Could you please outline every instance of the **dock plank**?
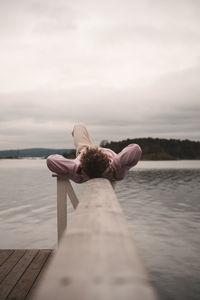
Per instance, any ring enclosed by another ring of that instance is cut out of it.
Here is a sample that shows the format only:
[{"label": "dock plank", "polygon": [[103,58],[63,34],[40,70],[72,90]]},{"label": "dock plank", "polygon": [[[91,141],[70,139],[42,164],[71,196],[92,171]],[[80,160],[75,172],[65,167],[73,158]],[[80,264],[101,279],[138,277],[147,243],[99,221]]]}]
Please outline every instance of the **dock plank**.
[{"label": "dock plank", "polygon": [[[1,283],[7,275],[22,257],[25,253],[25,250],[15,250],[9,257],[0,267],[0,285]],[[6,249],[5,251],[7,251]],[[3,254],[2,255],[3,257]]]},{"label": "dock plank", "polygon": [[49,257],[52,251],[53,250],[48,250],[44,249],[46,250],[40,250],[34,258],[32,262],[26,270],[13,289],[7,298],[7,300],[13,300],[13,299],[17,300],[21,300],[26,298],[37,278],[43,268]]},{"label": "dock plank", "polygon": [[[32,261],[37,254],[38,252],[38,250],[31,250],[27,251],[24,251],[25,252],[22,256],[15,265],[10,271],[0,285],[0,299],[2,300],[6,299],[13,288],[21,277]],[[19,251],[15,251],[14,253],[18,253]],[[21,251],[20,252],[24,253]]]},{"label": "dock plank", "polygon": [[0,250],[0,265],[2,265],[14,251],[15,250],[9,250],[5,249],[7,250]]},{"label": "dock plank", "polygon": [[52,249],[33,249],[35,250],[28,249],[26,250],[22,249],[18,250],[14,249],[10,250],[4,249],[0,251],[0,300],[22,300],[29,299],[29,296],[34,289],[40,279],[40,275],[42,275],[43,271],[47,266],[47,262],[54,252]]}]

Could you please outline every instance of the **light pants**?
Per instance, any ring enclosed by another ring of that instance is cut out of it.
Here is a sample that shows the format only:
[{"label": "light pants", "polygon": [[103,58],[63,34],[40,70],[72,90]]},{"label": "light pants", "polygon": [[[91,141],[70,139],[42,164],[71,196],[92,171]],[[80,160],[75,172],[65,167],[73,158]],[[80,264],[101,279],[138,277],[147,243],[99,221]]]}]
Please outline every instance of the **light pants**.
[{"label": "light pants", "polygon": [[78,156],[83,149],[89,146],[94,146],[89,136],[89,134],[84,124],[80,123],[76,123],[78,124],[75,124],[73,129],[72,134],[74,140],[74,144],[76,149],[76,156]]},{"label": "light pants", "polygon": [[[80,123],[76,123],[78,124],[75,124],[73,129],[72,134],[74,140],[74,144],[76,149],[76,156],[78,156],[83,149],[89,146],[94,146],[94,145],[91,140],[88,132],[84,124]],[[116,186],[116,181],[112,181],[111,184],[113,188],[114,190]]]}]

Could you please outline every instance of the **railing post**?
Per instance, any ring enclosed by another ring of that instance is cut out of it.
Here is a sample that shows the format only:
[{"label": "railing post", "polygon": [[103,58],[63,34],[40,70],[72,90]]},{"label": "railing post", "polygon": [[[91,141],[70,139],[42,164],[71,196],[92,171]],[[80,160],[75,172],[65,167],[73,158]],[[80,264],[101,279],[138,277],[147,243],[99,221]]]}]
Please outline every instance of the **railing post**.
[{"label": "railing post", "polygon": [[68,195],[72,203],[74,210],[78,205],[79,201],[69,180],[66,176],[62,176],[52,172],[52,176],[57,178],[57,224],[58,242],[59,244],[59,242],[67,225],[67,195]]},{"label": "railing post", "polygon": [[71,183],[68,178],[67,180],[66,178],[66,183],[67,193],[70,199],[74,209],[76,209],[79,202],[79,201],[75,193]]},{"label": "railing post", "polygon": [[57,176],[57,224],[58,242],[58,244],[65,230],[67,223],[67,192],[66,179],[65,179],[61,177]]}]

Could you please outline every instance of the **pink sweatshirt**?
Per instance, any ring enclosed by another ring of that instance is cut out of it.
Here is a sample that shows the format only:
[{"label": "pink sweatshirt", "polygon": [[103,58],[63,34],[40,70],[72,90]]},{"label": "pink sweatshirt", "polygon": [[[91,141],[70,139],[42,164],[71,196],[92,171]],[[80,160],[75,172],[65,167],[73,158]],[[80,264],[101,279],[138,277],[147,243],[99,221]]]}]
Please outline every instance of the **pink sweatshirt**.
[{"label": "pink sweatshirt", "polygon": [[[134,167],[138,162],[141,156],[142,151],[140,147],[136,144],[131,144],[126,147],[118,154],[110,149],[106,148],[101,148],[108,157],[110,161],[110,171],[102,177],[106,178],[112,181],[120,180],[124,178],[130,168]],[[47,165],[49,169],[53,172],[57,173],[58,175],[62,175],[69,176],[67,177],[77,183],[81,183],[90,180],[88,176],[81,174],[80,169],[80,161],[81,153],[74,159],[67,159],[60,155],[56,154],[54,155],[50,155],[47,159]]]}]

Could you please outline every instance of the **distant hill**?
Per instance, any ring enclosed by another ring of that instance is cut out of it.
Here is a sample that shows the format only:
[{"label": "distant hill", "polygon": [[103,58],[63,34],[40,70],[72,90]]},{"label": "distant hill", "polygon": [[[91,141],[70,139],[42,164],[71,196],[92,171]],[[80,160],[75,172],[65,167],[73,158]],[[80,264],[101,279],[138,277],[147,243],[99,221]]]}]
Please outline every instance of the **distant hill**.
[{"label": "distant hill", "polygon": [[[152,138],[142,138],[128,139],[120,141],[114,141],[108,142],[107,140],[103,140],[100,145],[100,146],[111,149],[117,153],[119,153],[123,148],[132,143],[138,144],[142,149],[142,160],[164,160],[187,159],[200,159],[200,143],[198,140],[197,142],[188,140],[168,139]],[[40,157],[45,158],[52,154],[60,154],[67,158],[75,158],[75,149],[61,149],[39,148],[30,148],[32,149],[12,150],[4,150],[0,151],[0,158],[11,158]]]},{"label": "distant hill", "polygon": [[136,143],[141,147],[142,151],[142,160],[163,160],[186,159],[200,159],[200,143],[198,140],[197,142],[188,140],[171,139],[149,138],[142,138],[128,139],[121,141],[117,142],[111,141],[112,142],[102,141],[101,146],[111,149],[117,153],[119,153],[123,148],[132,143]]},{"label": "distant hill", "polygon": [[66,156],[74,155],[75,151],[75,149],[59,149],[41,148],[30,148],[32,149],[13,150],[1,150],[0,153],[0,158],[13,158],[32,157],[44,157],[44,158],[52,154],[60,154]]}]

